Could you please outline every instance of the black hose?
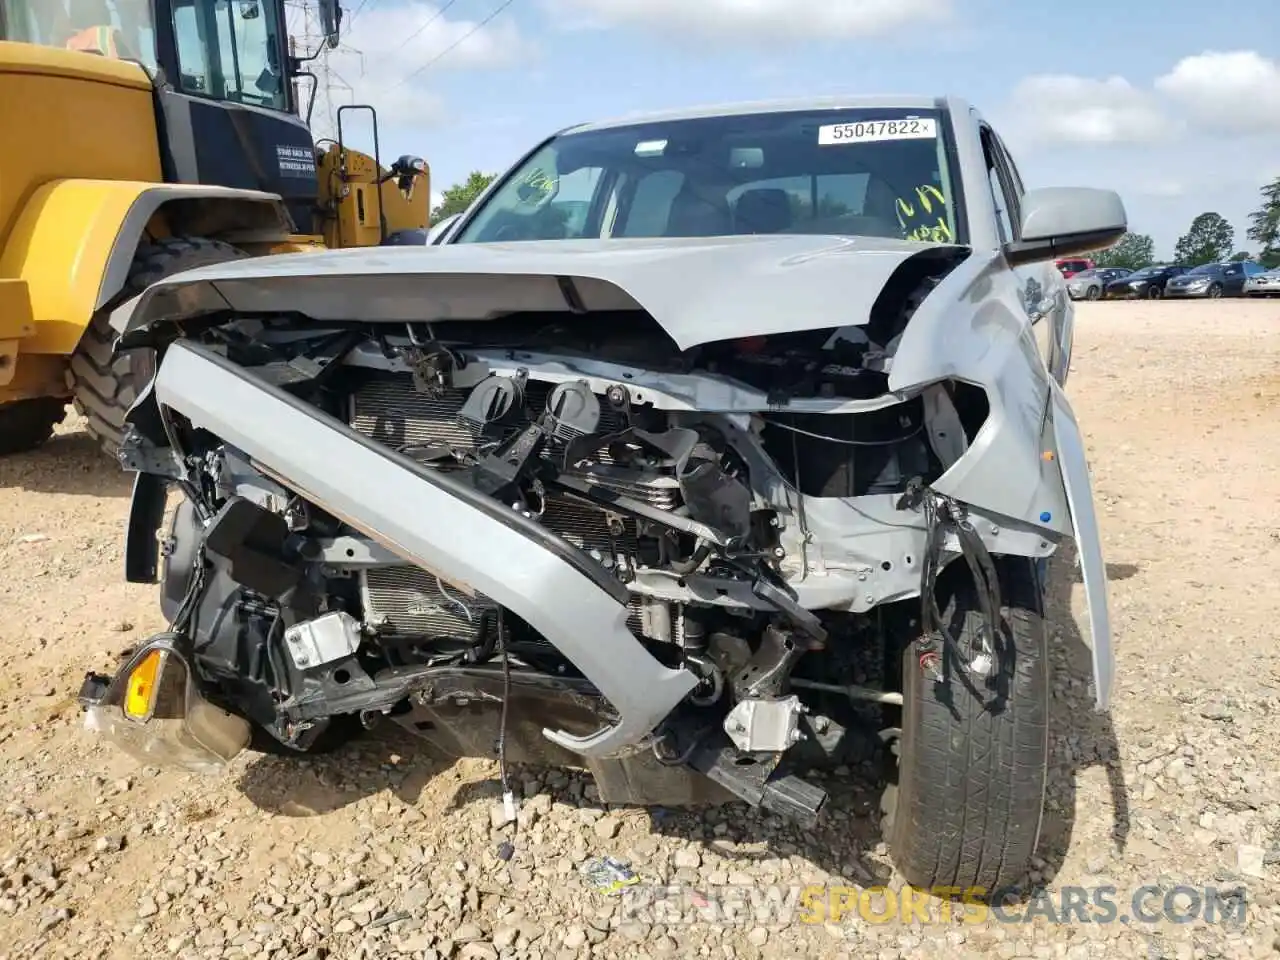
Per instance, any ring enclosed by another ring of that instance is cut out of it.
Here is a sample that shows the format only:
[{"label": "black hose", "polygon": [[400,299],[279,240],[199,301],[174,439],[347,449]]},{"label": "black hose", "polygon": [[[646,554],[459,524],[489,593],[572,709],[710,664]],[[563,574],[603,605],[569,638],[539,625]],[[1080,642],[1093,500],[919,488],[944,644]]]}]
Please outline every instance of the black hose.
[{"label": "black hose", "polygon": [[706,559],[711,551],[710,545],[704,541],[700,543],[691,556],[685,560],[671,560],[668,564],[672,572],[681,575],[686,575],[695,571]]},{"label": "black hose", "polygon": [[924,634],[938,637],[950,653],[966,670],[972,670],[972,659],[965,655],[959,643],[947,627],[937,602],[936,585],[943,546],[948,529],[954,529],[964,558],[973,578],[980,612],[991,633],[993,652],[998,661],[1000,654],[1000,613],[1003,603],[996,567],[980,535],[952,501],[925,487],[919,491],[926,522],[926,546],[922,560],[921,583],[921,621]]}]

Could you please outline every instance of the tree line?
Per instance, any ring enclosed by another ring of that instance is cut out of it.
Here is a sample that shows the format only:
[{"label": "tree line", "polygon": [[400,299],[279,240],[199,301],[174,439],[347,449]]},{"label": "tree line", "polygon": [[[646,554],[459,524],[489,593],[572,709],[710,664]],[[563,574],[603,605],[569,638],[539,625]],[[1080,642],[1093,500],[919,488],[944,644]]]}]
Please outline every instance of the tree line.
[{"label": "tree line", "polygon": [[[1207,211],[1195,217],[1187,231],[1176,243],[1172,262],[1191,266],[1219,262],[1255,259],[1268,268],[1280,267],[1280,176],[1260,189],[1261,203],[1251,215],[1245,237],[1258,245],[1258,255],[1235,248],[1235,231],[1231,224],[1217,212]],[[1094,258],[1100,266],[1112,266],[1136,269],[1156,263],[1153,241],[1149,235],[1129,232],[1110,247],[1098,253]]]},{"label": "tree line", "polygon": [[[1179,238],[1175,246],[1173,262],[1191,266],[1222,261],[1255,259],[1250,252],[1235,249],[1235,231],[1231,224],[1217,212],[1209,211],[1196,215],[1185,234]],[[1261,205],[1250,215],[1246,238],[1259,246],[1257,260],[1269,268],[1280,267],[1280,176],[1260,189]],[[1129,232],[1113,245],[1094,255],[1099,265],[1136,269],[1156,263],[1153,240],[1149,235]],[[497,175],[473,170],[465,180],[444,190],[441,202],[431,212],[433,222],[463,212]]]}]

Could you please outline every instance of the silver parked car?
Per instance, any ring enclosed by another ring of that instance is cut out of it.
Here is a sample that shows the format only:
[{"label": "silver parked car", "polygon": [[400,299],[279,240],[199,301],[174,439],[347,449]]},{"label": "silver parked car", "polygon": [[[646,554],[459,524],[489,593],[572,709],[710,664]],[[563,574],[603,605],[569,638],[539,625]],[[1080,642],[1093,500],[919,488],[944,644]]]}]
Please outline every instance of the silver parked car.
[{"label": "silver parked car", "polygon": [[1255,297],[1269,297],[1280,296],[1280,267],[1268,271],[1250,276],[1244,283],[1243,291],[1246,296]]},{"label": "silver parked car", "polygon": [[1131,269],[1116,267],[1104,267],[1090,269],[1074,275],[1066,281],[1068,294],[1074,300],[1099,300],[1107,284],[1126,277],[1132,273]]},{"label": "silver parked car", "polygon": [[[250,743],[300,757],[378,722],[393,722],[455,755],[496,756],[505,787],[507,761],[588,767],[605,803],[678,804],[735,798],[811,825],[824,813],[827,790],[803,774],[889,744],[883,828],[896,861],[912,885],[995,891],[1024,877],[1039,836],[1049,759],[1052,648],[1059,633],[1046,623],[1044,562],[1073,540],[1090,622],[1097,708],[1108,707],[1114,670],[1105,572],[1084,441],[1065,391],[1075,311],[1053,259],[1106,247],[1126,231],[1126,210],[1113,190],[1026,187],[999,135],[968,103],[949,98],[857,97],[710,108],[575,126],[539,142],[451,225],[439,245],[282,255],[209,266],[157,282],[115,319],[122,349],[155,350],[157,375],[130,413],[122,460],[136,475],[125,559],[131,582],[158,582],[167,631],[139,646],[113,677],[90,675],[81,694],[91,725],[136,754],[215,771]],[[168,489],[181,496],[161,552],[158,534]]]}]

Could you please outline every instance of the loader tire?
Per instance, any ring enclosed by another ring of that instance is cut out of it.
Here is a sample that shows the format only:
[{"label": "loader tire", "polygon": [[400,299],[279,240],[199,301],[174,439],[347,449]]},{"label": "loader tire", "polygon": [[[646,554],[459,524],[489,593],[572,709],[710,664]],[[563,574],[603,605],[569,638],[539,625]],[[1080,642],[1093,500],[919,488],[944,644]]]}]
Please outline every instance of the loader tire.
[{"label": "loader tire", "polygon": [[[1002,706],[992,708],[993,693],[975,677],[979,698],[956,676],[944,684],[926,673],[917,645],[909,643],[902,659],[904,699],[896,776],[882,799],[882,830],[897,868],[916,889],[954,888],[954,893],[982,900],[1002,894],[1024,880],[1039,839],[1047,778],[1049,702],[1049,663],[1041,584],[1035,563],[1023,558],[995,557],[1001,586],[1003,633],[1015,656],[1000,658],[1007,694]],[[983,623],[973,582],[963,561],[950,564],[938,581],[938,600],[945,622],[965,650]]]},{"label": "loader tire", "polygon": [[64,419],[66,412],[65,399],[42,397],[10,402],[0,405],[0,457],[30,451],[40,446],[51,437],[55,426]]},{"label": "loader tire", "polygon": [[142,349],[111,357],[116,333],[109,325],[110,309],[143,292],[149,285],[176,273],[202,266],[248,257],[248,253],[221,241],[197,237],[171,237],[142,244],[135,255],[125,287],[111,305],[93,317],[69,363],[67,378],[76,411],[86,418],[88,431],[111,458],[115,459],[123,436],[127,411],[154,374],[154,351]]}]

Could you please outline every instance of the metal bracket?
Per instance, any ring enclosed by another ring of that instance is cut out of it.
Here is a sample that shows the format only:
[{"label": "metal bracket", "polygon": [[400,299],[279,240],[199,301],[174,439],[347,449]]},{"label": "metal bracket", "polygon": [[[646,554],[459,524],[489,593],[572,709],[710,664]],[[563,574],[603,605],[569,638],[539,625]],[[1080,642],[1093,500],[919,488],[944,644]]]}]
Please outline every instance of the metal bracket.
[{"label": "metal bracket", "polygon": [[347,613],[338,611],[296,624],[286,629],[284,637],[285,645],[294,664],[299,670],[308,670],[354,656],[361,643],[360,624]]}]

